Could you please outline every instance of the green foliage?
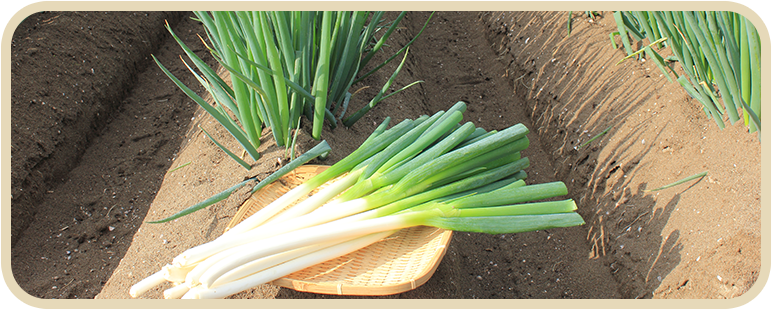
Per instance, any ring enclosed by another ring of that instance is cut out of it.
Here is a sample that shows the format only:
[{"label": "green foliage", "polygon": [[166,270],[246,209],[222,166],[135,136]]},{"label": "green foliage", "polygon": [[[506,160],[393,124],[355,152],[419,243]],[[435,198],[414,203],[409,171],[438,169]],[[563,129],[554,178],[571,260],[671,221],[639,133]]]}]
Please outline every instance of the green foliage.
[{"label": "green foliage", "polygon": [[[406,50],[415,39],[364,76],[360,72],[380,50],[406,14],[402,12],[392,21],[385,21],[383,12],[339,11],[314,12],[310,11],[252,12],[241,11],[235,12],[221,11],[199,12],[195,16],[204,26],[207,47],[220,65],[230,73],[230,86],[210,67],[197,56],[167,27],[194,65],[188,67],[213,98],[214,103],[208,103],[184,85],[158,62],[159,67],[184,91],[225,127],[255,161],[260,157],[257,152],[263,127],[269,127],[277,145],[292,149],[297,135],[291,132],[299,127],[303,115],[312,122],[312,138],[320,140],[323,123],[335,128],[339,118],[344,117],[352,95],[349,91],[353,84],[388,63]],[[401,68],[401,64],[373,100],[347,119],[344,125],[349,126],[377,103],[415,83],[385,95]],[[230,156],[248,169],[247,164],[217,143]]]},{"label": "green foliage", "polygon": [[[629,57],[644,51],[659,67],[669,80],[671,72],[691,97],[702,103],[705,113],[715,121],[719,128],[725,128],[725,118],[732,124],[742,119],[749,132],[756,132],[761,130],[760,111],[761,88],[760,77],[760,38],[756,29],[748,19],[734,12],[720,11],[650,11],[634,12],[616,11],[614,15],[622,42]],[[652,49],[655,45],[659,48],[668,47],[683,70],[685,76],[679,76],[665,61],[672,58],[664,58]],[[628,35],[639,42],[645,38],[652,42],[636,53],[632,51]]]}]

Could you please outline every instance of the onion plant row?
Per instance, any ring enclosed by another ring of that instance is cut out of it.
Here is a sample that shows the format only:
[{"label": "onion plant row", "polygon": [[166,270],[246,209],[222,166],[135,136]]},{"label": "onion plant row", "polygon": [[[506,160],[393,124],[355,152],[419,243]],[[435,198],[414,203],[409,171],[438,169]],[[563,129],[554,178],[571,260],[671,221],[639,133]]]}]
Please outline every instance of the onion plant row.
[{"label": "onion plant row", "polygon": [[[381,68],[400,54],[407,54],[407,49],[414,39],[382,63],[368,66],[374,55],[380,51],[405,15],[405,11],[390,21],[385,20],[384,12],[336,11],[315,12],[311,11],[251,12],[214,11],[210,12],[195,12],[196,17],[203,25],[206,39],[202,39],[216,60],[231,75],[229,84],[203,61],[167,26],[192,63],[183,62],[213,98],[213,103],[207,102],[180,81],[156,59],[156,63],[175,84],[224,126],[252,159],[257,160],[262,128],[269,127],[277,145],[292,149],[297,131],[303,115],[312,122],[312,137],[320,141],[323,124],[327,123],[334,128],[340,119],[347,126],[351,126],[368,110],[382,100],[418,82],[413,83],[393,92],[386,94],[402,66],[398,67],[373,100],[352,115],[346,115],[352,95],[351,89],[354,84]],[[216,143],[232,158],[249,170],[248,165],[233,152]]]},{"label": "onion plant row", "polygon": [[[742,119],[750,132],[761,131],[761,112],[760,37],[754,25],[745,17],[737,13],[725,11],[616,11],[614,15],[625,50],[629,56],[636,54],[627,35],[638,41],[648,39],[650,43],[641,50],[656,63],[671,82],[670,74],[674,75],[676,79],[692,97],[702,103],[705,113],[715,121],[719,128],[725,128],[725,118],[732,124]],[[667,59],[679,62],[685,74],[680,76],[666,63]],[[664,59],[654,48],[660,48],[668,46],[674,56]]]},{"label": "onion plant row", "polygon": [[[525,181],[530,160],[520,155],[529,145],[528,130],[523,124],[517,124],[503,130],[487,131],[469,122],[462,122],[466,104],[459,102],[449,109],[414,119],[407,119],[387,129],[389,120],[385,120],[358,149],[317,175],[278,198],[211,241],[184,250],[157,271],[131,287],[130,293],[134,298],[157,286],[169,282],[164,292],[164,298],[223,298],[263,283],[269,282],[294,272],[355,251],[384,238],[401,229],[416,226],[429,226],[456,231],[494,234],[515,233],[585,224],[582,217],[576,213],[577,206],[572,199],[557,198],[568,194],[566,186],[561,182],[529,184]],[[318,193],[307,195],[318,188]]]}]

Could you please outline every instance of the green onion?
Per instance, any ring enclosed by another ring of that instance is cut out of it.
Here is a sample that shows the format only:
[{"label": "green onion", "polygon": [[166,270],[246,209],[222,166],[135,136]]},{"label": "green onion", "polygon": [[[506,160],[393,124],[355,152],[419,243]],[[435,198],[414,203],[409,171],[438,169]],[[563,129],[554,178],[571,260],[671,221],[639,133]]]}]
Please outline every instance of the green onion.
[{"label": "green onion", "polygon": [[221,144],[205,130],[200,126],[198,126],[201,131],[219,148],[238,163],[240,165],[249,171],[252,167],[246,162],[239,157]]},{"label": "green onion", "polygon": [[[526,184],[526,169],[531,161],[520,154],[529,144],[526,127],[520,124],[487,133],[480,131],[470,122],[459,125],[467,106],[461,101],[448,110],[402,122],[387,130],[383,122],[359,148],[323,172],[300,185],[232,228],[214,240],[183,251],[158,273],[132,287],[131,293],[134,297],[165,280],[178,284],[164,292],[165,298],[222,298],[302,269],[351,252],[378,241],[400,229],[423,225],[458,231],[499,234],[581,225],[585,223],[576,212],[577,206],[572,199],[549,200],[569,193],[562,182]],[[302,199],[309,191],[344,173],[349,173],[310,197]],[[297,200],[294,206],[285,208]]]},{"label": "green onion", "polygon": [[321,173],[313,177],[300,186],[294,188],[289,192],[270,204],[266,206],[254,215],[230,229],[226,234],[244,231],[251,229],[263,223],[292,203],[328,181],[350,170],[357,165],[381,150],[398,138],[408,130],[412,124],[412,120],[406,120],[380,135],[370,143],[360,147],[348,156]]},{"label": "green onion", "polygon": [[[675,74],[677,82],[683,86],[687,93],[701,103],[705,112],[721,128],[725,128],[724,117],[732,124],[741,119],[751,133],[760,130],[760,56],[759,52],[760,38],[757,31],[745,17],[734,12],[720,11],[660,11],[626,12],[619,11],[614,14],[617,25],[628,55],[626,59],[642,51],[652,58],[666,77],[672,81],[670,73]],[[654,45],[660,46],[664,39],[683,69],[685,76],[678,76],[675,70],[664,64],[664,59],[653,49]],[[639,42],[643,34],[652,43],[635,53],[630,49],[626,33],[630,33]],[[737,111],[742,109],[742,115]]]},{"label": "green onion", "polygon": [[329,81],[330,69],[330,57],[331,49],[330,45],[332,29],[332,16],[333,12],[325,11],[321,20],[320,41],[320,53],[314,81],[314,90],[311,94],[315,96],[314,111],[313,118],[314,122],[312,136],[316,139],[320,137],[327,101],[327,89]]},{"label": "green onion", "polygon": [[[316,12],[298,11],[294,12],[196,11],[196,18],[201,21],[210,43],[207,47],[215,58],[231,75],[232,88],[181,41],[167,24],[168,30],[192,61],[193,67],[186,65],[213,98],[214,104],[206,102],[182,83],[156,60],[157,63],[175,84],[224,126],[255,161],[260,157],[256,150],[259,146],[263,126],[269,127],[277,144],[293,150],[296,137],[291,134],[292,129],[300,128],[301,115],[305,113],[312,122],[312,137],[320,141],[324,121],[334,128],[337,122],[333,113],[339,110],[342,119],[349,103],[349,89],[353,84],[386,64],[412,44],[417,35],[398,52],[371,71],[361,76],[359,72],[383,46],[406,13],[401,13],[390,23],[383,21],[384,12]],[[375,104],[417,83],[415,82],[389,94],[384,94],[400,70],[401,64],[379,94],[354,115],[346,118],[345,126],[350,126]],[[232,154],[237,153],[221,148],[248,171],[252,167]],[[380,38],[375,39],[375,34],[383,27],[388,27]]]}]

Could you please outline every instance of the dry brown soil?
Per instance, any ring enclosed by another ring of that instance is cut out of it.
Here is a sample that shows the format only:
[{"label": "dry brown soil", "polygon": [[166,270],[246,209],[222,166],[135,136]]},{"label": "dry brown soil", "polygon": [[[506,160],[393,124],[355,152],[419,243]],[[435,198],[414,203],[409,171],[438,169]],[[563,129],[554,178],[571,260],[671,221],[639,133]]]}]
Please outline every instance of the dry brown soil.
[{"label": "dry brown soil", "polygon": [[[352,128],[326,128],[323,135],[334,151],[322,164],[330,164],[350,153],[388,115],[396,122],[445,109],[460,100],[469,103],[465,119],[491,130],[522,123],[530,129],[530,146],[523,154],[531,159],[528,182],[564,181],[587,224],[581,227],[502,235],[456,233],[445,256],[432,278],[418,289],[384,298],[507,298],[511,299],[606,298],[730,298],[740,296],[753,286],[761,273],[761,144],[738,123],[721,131],[677,84],[669,82],[651,62],[630,60],[615,66],[625,51],[611,47],[608,35],[616,26],[609,12],[593,20],[575,12],[571,37],[566,35],[566,12],[437,12],[411,51],[395,88],[420,79],[422,83],[379,104]],[[248,173],[218,150],[197,128],[203,127],[230,146],[235,143],[170,82],[149,58],[151,52],[190,86],[195,83],[177,57],[182,52],[162,27],[164,18],[202,56],[211,61],[194,36],[203,29],[186,14],[151,12],[44,12],[30,16],[14,32],[12,51],[12,270],[16,283],[29,295],[41,298],[128,298],[128,287],[154,272],[182,250],[219,235],[247,195],[243,190],[203,211],[164,225],[142,224],[146,220],[159,219],[206,198],[250,176],[265,177],[287,158],[267,137],[260,149],[263,156]],[[429,13],[410,12],[386,49],[392,52],[418,33]],[[334,298],[265,285],[234,296],[238,298]],[[356,96],[353,105],[364,105],[390,74],[392,66],[355,87],[372,86]],[[708,176],[658,192],[643,192],[707,170]],[[579,145],[610,126],[609,133],[579,149]],[[317,143],[303,136],[300,152]],[[159,298],[162,287],[142,297]]]}]

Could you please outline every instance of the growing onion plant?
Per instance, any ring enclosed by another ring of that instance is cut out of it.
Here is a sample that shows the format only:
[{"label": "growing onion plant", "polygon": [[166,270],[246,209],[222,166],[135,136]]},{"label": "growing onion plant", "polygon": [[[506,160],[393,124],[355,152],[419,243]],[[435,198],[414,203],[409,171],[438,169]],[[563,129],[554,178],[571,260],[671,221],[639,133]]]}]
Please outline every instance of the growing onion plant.
[{"label": "growing onion plant", "polygon": [[[154,57],[157,64],[175,84],[226,128],[253,160],[259,160],[258,151],[263,127],[269,127],[277,145],[287,147],[291,152],[295,139],[302,115],[312,122],[312,138],[320,140],[324,121],[334,128],[341,118],[346,126],[351,126],[368,110],[377,103],[420,81],[415,82],[393,92],[386,94],[403,65],[398,67],[379,93],[358,111],[346,117],[352,95],[350,90],[354,84],[381,68],[400,54],[407,54],[407,49],[415,38],[386,60],[364,73],[374,55],[380,51],[406,14],[402,12],[390,21],[385,19],[385,12],[339,11],[316,12],[312,11],[226,11],[198,12],[194,14],[203,25],[206,39],[202,39],[216,60],[230,75],[230,84],[204,62],[166,25],[193,64],[184,63],[212,97],[214,102],[207,102],[181,82]],[[247,169],[251,168],[245,161],[215,141],[228,155]]]},{"label": "growing onion plant", "polygon": [[[750,132],[761,131],[761,94],[760,37],[754,25],[746,18],[738,13],[726,11],[616,11],[614,15],[624,47],[629,56],[644,52],[658,65],[668,79],[673,74],[689,95],[702,103],[705,113],[715,121],[719,128],[725,128],[725,117],[732,124],[742,119]],[[668,46],[673,55],[669,60],[678,61],[685,74],[680,76],[664,62],[667,60],[652,48]],[[628,35],[639,42],[647,38],[651,43],[638,52],[633,52]]]},{"label": "growing onion plant", "polygon": [[[225,232],[218,238],[183,251],[159,270],[131,287],[130,294],[135,297],[164,282],[175,283],[163,293],[166,298],[222,298],[362,248],[404,228],[423,225],[456,231],[494,234],[515,233],[585,224],[582,217],[576,213],[577,206],[572,199],[555,199],[568,194],[566,186],[561,182],[530,184],[525,182],[530,161],[520,153],[529,146],[528,130],[523,124],[517,124],[499,131],[487,131],[469,122],[462,122],[466,104],[460,101],[448,110],[414,119],[407,119],[388,129],[386,121],[355,151],[326,170],[293,189]],[[327,186],[308,198],[308,193],[328,182]]]}]

